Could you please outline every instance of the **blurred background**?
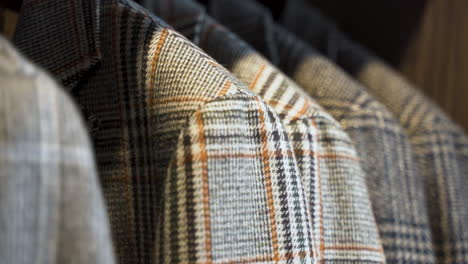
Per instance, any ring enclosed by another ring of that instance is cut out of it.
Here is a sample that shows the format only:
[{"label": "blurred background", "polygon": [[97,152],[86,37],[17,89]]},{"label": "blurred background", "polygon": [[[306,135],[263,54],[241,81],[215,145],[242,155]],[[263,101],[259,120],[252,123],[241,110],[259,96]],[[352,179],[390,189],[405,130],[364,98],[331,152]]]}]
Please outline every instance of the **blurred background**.
[{"label": "blurred background", "polygon": [[381,57],[403,72],[405,76],[431,97],[456,121],[468,132],[468,0],[394,0],[390,1],[384,0],[310,0],[326,14],[334,19],[341,29],[354,39],[372,50]]}]

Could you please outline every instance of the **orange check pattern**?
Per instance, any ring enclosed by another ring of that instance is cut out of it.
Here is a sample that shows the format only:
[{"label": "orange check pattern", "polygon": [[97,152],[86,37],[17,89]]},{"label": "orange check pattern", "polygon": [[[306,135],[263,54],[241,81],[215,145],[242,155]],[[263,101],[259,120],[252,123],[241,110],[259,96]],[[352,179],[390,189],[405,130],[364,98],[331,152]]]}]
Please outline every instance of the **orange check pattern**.
[{"label": "orange check pattern", "polygon": [[311,222],[313,228],[310,236],[313,242],[312,252],[308,252],[314,263],[339,263],[343,261],[377,263],[383,263],[385,259],[372,212],[365,182],[365,175],[361,168],[360,161],[349,138],[338,123],[298,86],[243,41],[207,16],[201,7],[192,1],[177,0],[175,1],[150,1],[148,6],[154,13],[167,21],[184,35],[198,44],[201,48],[229,70],[278,113],[292,143],[294,154],[298,162]]}]

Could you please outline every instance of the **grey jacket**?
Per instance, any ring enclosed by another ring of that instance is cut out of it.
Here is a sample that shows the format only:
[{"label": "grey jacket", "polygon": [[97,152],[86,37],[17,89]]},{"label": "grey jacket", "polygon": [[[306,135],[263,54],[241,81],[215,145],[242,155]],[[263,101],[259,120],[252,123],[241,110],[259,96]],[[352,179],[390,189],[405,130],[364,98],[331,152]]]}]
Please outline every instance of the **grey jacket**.
[{"label": "grey jacket", "polygon": [[[406,262],[421,261],[425,263],[433,263],[432,239],[423,180],[413,157],[413,148],[408,137],[398,121],[389,110],[367,91],[365,87],[351,77],[330,60],[321,55],[306,43],[279,25],[275,23],[267,10],[252,0],[217,0],[212,2],[210,13],[224,25],[239,35],[277,65],[301,86],[328,111],[334,118],[338,120],[354,142],[367,176],[367,183],[375,216],[387,259],[391,262],[398,261]],[[308,24],[304,23],[302,27],[309,28]]]},{"label": "grey jacket", "polygon": [[6,40],[0,37],[0,230],[0,263],[11,264],[47,263],[106,264],[115,263],[111,241],[109,224],[96,171],[95,161],[85,126],[75,106],[67,95],[47,75],[25,60],[14,50]]},{"label": "grey jacket", "polygon": [[[394,114],[408,136],[412,145],[415,163],[422,177],[427,200],[430,226],[432,231],[433,237],[432,241],[416,240],[417,236],[409,236],[414,242],[412,252],[421,252],[418,263],[430,263],[427,258],[428,254],[423,249],[422,244],[432,244],[438,263],[468,263],[468,190],[467,184],[468,166],[468,138],[461,128],[452,121],[443,111],[399,73],[390,67],[365,48],[349,39],[326,17],[316,10],[306,0],[290,0],[283,16],[283,22],[287,29],[295,33],[302,39],[315,47],[366,86],[368,92],[376,98]],[[408,252],[408,246],[394,244],[392,258],[414,263],[413,259],[405,258],[405,252]],[[423,230],[422,225],[405,225],[416,234]],[[313,25],[308,28],[302,25]],[[395,233],[399,232],[394,228]]]}]

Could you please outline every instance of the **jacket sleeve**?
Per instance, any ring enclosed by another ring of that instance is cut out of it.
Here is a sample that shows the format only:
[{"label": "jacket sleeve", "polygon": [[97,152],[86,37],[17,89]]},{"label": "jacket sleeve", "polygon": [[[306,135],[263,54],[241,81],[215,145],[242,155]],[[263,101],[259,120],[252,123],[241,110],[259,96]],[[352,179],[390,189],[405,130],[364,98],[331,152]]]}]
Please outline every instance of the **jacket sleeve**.
[{"label": "jacket sleeve", "polygon": [[157,239],[157,258],[160,263],[229,262],[237,262],[287,260],[304,260],[307,264],[311,259],[312,249],[310,216],[305,203],[302,183],[289,139],[277,115],[259,99],[253,96],[239,93],[225,96],[206,104],[192,115],[180,135],[164,189],[163,204]]}]

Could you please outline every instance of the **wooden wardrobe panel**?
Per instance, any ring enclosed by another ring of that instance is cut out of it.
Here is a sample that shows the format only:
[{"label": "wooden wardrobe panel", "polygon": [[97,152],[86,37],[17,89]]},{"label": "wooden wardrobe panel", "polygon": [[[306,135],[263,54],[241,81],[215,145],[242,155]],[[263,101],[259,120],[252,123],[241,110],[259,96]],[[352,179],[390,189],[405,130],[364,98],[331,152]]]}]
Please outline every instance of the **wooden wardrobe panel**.
[{"label": "wooden wardrobe panel", "polygon": [[415,83],[439,104],[458,122],[468,131],[468,0],[433,0],[428,2],[419,30],[415,33],[401,64],[401,69],[408,78]]}]

